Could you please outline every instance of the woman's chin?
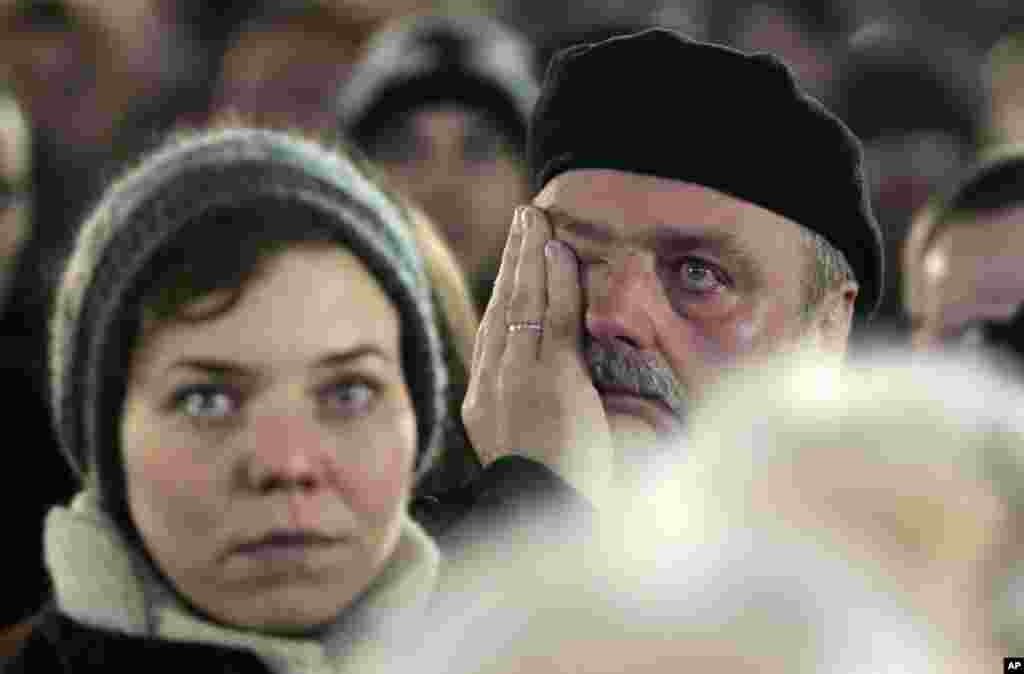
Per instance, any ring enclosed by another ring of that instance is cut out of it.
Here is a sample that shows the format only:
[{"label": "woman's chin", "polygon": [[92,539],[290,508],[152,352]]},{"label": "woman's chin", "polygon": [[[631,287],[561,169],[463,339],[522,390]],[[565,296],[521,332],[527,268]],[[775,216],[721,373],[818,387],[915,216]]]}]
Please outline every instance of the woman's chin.
[{"label": "woman's chin", "polygon": [[276,591],[272,597],[256,596],[246,599],[242,606],[226,607],[224,611],[211,612],[211,616],[224,625],[243,630],[291,637],[315,635],[334,622],[354,598],[347,593],[343,596],[337,596],[328,601],[328,593],[323,588],[313,589],[302,588],[298,590]]}]

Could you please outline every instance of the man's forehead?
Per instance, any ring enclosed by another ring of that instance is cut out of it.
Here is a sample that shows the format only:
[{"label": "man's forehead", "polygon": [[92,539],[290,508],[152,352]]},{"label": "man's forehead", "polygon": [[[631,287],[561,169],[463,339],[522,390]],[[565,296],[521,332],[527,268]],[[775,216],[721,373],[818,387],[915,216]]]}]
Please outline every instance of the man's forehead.
[{"label": "man's forehead", "polygon": [[554,226],[586,239],[602,242],[640,238],[655,241],[694,237],[736,243],[757,235],[774,235],[788,230],[794,234],[800,226],[778,214],[747,201],[698,184],[609,169],[579,169],[560,174],[547,183],[533,203],[548,212]]}]

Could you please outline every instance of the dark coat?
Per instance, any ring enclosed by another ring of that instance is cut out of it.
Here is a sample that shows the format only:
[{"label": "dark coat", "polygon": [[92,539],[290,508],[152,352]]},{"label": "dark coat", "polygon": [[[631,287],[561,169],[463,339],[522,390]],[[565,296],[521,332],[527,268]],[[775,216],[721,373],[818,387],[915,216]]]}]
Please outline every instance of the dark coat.
[{"label": "dark coat", "polygon": [[[123,667],[127,671],[134,671],[148,663],[156,663],[173,671],[213,671],[246,674],[271,672],[266,664],[252,652],[209,644],[174,642],[155,638],[135,636],[85,625],[62,614],[51,603],[33,618],[30,632],[11,647],[12,655],[2,666],[2,674],[49,672],[117,671]],[[572,515],[589,517],[590,507],[580,495],[544,466],[521,457],[506,457],[489,466],[475,482],[459,491],[418,502],[413,506],[422,525],[436,538],[445,554],[457,554],[461,547],[493,534],[499,538],[505,527],[532,527],[541,522],[548,533],[560,523],[579,522]]]},{"label": "dark coat", "polygon": [[88,626],[63,615],[51,604],[35,617],[31,634],[22,644],[18,654],[4,664],[2,670],[4,674],[25,674],[43,672],[66,673],[92,671],[137,671],[141,668],[158,665],[160,669],[168,671],[218,672],[237,674],[270,674],[271,670],[257,655],[247,651],[209,644],[174,642],[153,638],[136,636]]}]

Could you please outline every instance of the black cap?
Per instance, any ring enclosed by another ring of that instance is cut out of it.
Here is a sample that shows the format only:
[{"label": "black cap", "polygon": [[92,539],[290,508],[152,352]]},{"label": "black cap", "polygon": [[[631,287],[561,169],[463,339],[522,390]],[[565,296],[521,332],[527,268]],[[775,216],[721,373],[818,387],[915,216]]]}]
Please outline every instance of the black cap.
[{"label": "black cap", "polygon": [[549,67],[532,120],[527,155],[534,188],[538,191],[557,174],[576,169],[615,169],[702,185],[769,209],[823,236],[846,256],[860,286],[855,309],[858,318],[869,318],[881,297],[884,257],[880,228],[872,214],[863,173],[860,143],[846,126],[817,101],[799,90],[789,70],[775,57],[765,54],[748,54],[723,46],[695,41],[668,29],[657,28],[570,48],[557,54]]}]

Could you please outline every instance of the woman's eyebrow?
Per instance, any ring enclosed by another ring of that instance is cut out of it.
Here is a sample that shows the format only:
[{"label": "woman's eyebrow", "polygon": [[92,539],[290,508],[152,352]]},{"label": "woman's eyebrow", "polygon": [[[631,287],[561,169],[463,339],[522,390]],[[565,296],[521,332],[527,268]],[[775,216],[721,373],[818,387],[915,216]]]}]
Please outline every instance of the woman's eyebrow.
[{"label": "woman's eyebrow", "polygon": [[[241,363],[215,358],[194,358],[190,357],[176,360],[167,367],[168,371],[176,369],[183,369],[196,371],[221,378],[253,378],[259,375],[258,369]],[[343,366],[355,361],[370,357],[375,357],[390,362],[395,361],[395,356],[376,345],[370,344],[362,344],[347,350],[330,352],[315,361],[313,368],[327,368]]]},{"label": "woman's eyebrow", "polygon": [[232,378],[255,377],[258,373],[254,370],[242,364],[214,358],[184,358],[173,361],[166,369],[167,371],[182,369],[196,371],[221,378]]},{"label": "woman's eyebrow", "polygon": [[337,367],[346,365],[352,362],[366,358],[373,357],[389,362],[393,362],[396,360],[395,355],[374,344],[363,344],[353,348],[338,352],[331,352],[316,361],[315,367],[320,368]]}]

